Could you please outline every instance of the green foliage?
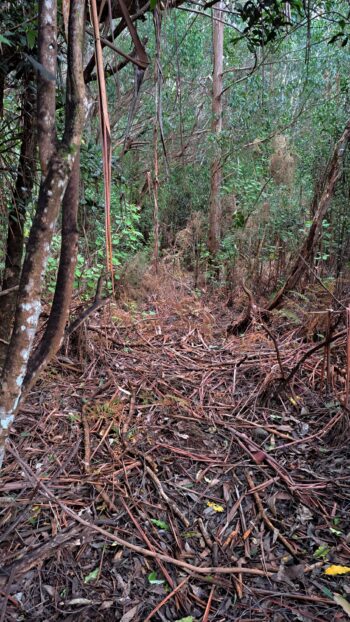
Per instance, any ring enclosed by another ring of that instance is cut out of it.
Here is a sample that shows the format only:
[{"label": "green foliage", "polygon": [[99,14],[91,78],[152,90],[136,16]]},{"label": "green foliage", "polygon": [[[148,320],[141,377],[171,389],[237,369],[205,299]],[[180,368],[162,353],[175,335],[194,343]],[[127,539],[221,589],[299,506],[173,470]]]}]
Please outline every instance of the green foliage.
[{"label": "green foliage", "polygon": [[327,545],[323,544],[325,545],[320,545],[315,551],[313,555],[314,558],[317,559],[321,559],[326,560],[328,557],[330,550],[330,549]]},{"label": "green foliage", "polygon": [[[222,152],[223,235],[219,253],[209,273],[223,276],[240,261],[250,263],[259,249],[261,264],[276,263],[284,252],[286,265],[307,235],[312,216],[309,208],[316,184],[322,178],[335,142],[343,130],[349,112],[350,62],[346,44],[349,30],[349,8],[347,2],[284,0],[253,0],[236,2],[233,14],[225,14],[224,51],[224,111],[223,130],[219,143]],[[184,10],[169,11],[162,25],[161,63],[162,71],[162,124],[169,167],[167,172],[162,143],[159,139],[159,200],[161,251],[165,253],[176,246],[177,234],[186,228],[195,211],[207,219],[210,196],[210,164],[219,144],[211,129],[212,37],[210,21]],[[155,113],[152,78],[156,45],[151,17],[138,24],[140,38],[147,38],[147,49],[151,62],[148,79],[143,85],[131,133],[135,143],[126,154],[122,153],[130,102],[134,87],[134,68],[129,64],[117,75],[110,75],[106,81],[110,104],[113,152],[111,205],[113,254],[116,279],[123,277],[127,268],[141,252],[143,264],[149,259],[153,233],[153,196],[149,189],[142,191],[147,173],[153,176],[153,122]],[[101,273],[105,272],[104,198],[98,119],[95,115],[88,121],[81,153],[82,191],[79,218],[80,239],[75,284],[81,295],[92,296]],[[20,3],[6,3],[1,15],[0,36],[1,66],[12,67],[11,79],[18,85],[23,68],[33,68],[28,58],[36,59],[37,31],[35,19],[36,3],[24,0]],[[316,260],[318,266],[326,269],[333,264],[339,272],[349,259],[348,231],[350,227],[350,214],[347,208],[350,187],[348,159],[324,226]],[[3,248],[6,234],[6,214],[11,198],[19,152],[21,124],[18,91],[12,84],[5,90],[4,117],[0,122],[0,153],[5,179],[1,208],[1,244]],[[292,183],[276,184],[269,171],[275,137],[282,134],[295,161],[295,173]],[[181,256],[186,268],[206,270],[208,258],[206,247],[207,232],[204,224],[199,240]],[[60,237],[59,226],[52,245],[52,255],[48,262],[47,285],[49,293],[53,294],[59,257]],[[58,81],[58,125],[63,128],[64,94]],[[225,204],[235,196],[236,206],[230,222],[226,222]],[[130,37],[123,34],[117,42],[121,49],[130,53]],[[115,65],[115,54],[105,48],[104,55],[107,67]],[[97,85],[93,82],[88,85],[94,98],[97,94]],[[30,213],[24,229],[27,235],[30,222]],[[59,43],[65,50],[63,36]],[[8,144],[7,131],[12,136]]]},{"label": "green foliage", "polygon": [[[287,2],[282,0],[254,1],[250,0],[244,4],[238,3],[237,10],[240,17],[246,25],[243,29],[243,35],[248,40],[248,44],[251,49],[257,46],[263,46],[274,40],[285,30],[292,25],[291,16],[290,17],[287,10]],[[290,8],[294,10],[298,18],[303,14],[303,4],[301,0],[291,0],[288,4]]]},{"label": "green foliage", "polygon": [[99,567],[97,567],[84,577],[84,583],[86,584],[91,582],[97,579],[99,574]]},{"label": "green foliage", "polygon": [[244,25],[241,36],[234,38],[235,43],[243,38],[247,39],[249,50],[258,47],[263,47],[281,37],[291,28],[295,28],[306,20],[309,26],[312,19],[317,13],[322,13],[333,25],[334,32],[330,34],[328,43],[332,44],[339,41],[342,47],[347,45],[349,37],[349,28],[350,12],[345,3],[340,3],[335,7],[333,2],[319,0],[307,3],[302,0],[249,0],[244,3],[237,3],[236,9]]},{"label": "green foliage", "polygon": [[158,527],[160,529],[167,531],[169,531],[169,525],[164,521],[152,518],[151,521],[151,523]]},{"label": "green foliage", "polygon": [[[0,11],[0,46],[2,47],[3,55],[2,62],[6,56],[6,62],[10,64],[15,60],[16,53],[20,51],[20,56],[16,60],[20,67],[25,64],[24,55],[35,48],[37,40],[37,30],[35,21],[35,17],[37,9],[37,3],[30,0],[21,0],[21,3],[3,2]],[[11,48],[11,54],[7,57],[5,47]]]},{"label": "green foliage", "polygon": [[156,571],[152,571],[148,576],[148,580],[151,585],[162,585],[165,583],[164,579],[159,579]]},{"label": "green foliage", "polygon": [[218,266],[223,265],[227,267],[229,266],[233,267],[238,256],[238,249],[236,241],[234,232],[230,232],[223,238],[221,244],[217,259]]}]

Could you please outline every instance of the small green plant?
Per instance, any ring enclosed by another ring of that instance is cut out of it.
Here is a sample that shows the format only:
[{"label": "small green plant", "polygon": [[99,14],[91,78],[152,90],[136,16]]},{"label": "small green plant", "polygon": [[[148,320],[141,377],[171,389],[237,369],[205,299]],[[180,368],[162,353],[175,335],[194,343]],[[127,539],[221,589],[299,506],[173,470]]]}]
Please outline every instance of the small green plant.
[{"label": "small green plant", "polygon": [[317,559],[321,559],[326,560],[330,551],[330,548],[326,545],[320,545],[316,550],[313,555],[314,558]]},{"label": "small green plant", "polygon": [[164,585],[165,581],[164,579],[159,579],[156,571],[152,571],[148,576],[148,582],[152,585]]},{"label": "small green plant", "polygon": [[97,579],[99,574],[99,567],[97,567],[84,577],[84,583],[86,584],[91,582]]},{"label": "small green plant", "polygon": [[158,527],[158,528],[162,530],[169,531],[169,525],[164,521],[157,519],[152,518],[151,521],[151,523]]}]

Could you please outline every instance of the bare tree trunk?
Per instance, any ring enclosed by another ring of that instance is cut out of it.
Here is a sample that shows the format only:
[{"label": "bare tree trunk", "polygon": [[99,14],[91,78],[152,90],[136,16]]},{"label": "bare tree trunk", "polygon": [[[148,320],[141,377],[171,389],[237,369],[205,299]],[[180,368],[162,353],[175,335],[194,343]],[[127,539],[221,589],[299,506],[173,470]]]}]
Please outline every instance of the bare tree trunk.
[{"label": "bare tree trunk", "polygon": [[284,285],[279,291],[268,307],[269,311],[277,308],[282,302],[286,293],[294,289],[307,270],[307,266],[313,264],[316,249],[322,233],[322,222],[325,217],[335,189],[336,184],[340,177],[342,172],[342,166],[347,145],[350,139],[350,120],[349,120],[341,137],[335,146],[332,157],[328,165],[325,177],[322,184],[322,190],[319,194],[319,198],[316,203],[315,197],[312,203],[316,208],[308,235],[305,241]]},{"label": "bare tree trunk", "polygon": [[155,95],[155,121],[153,139],[154,163],[153,194],[154,203],[153,212],[153,235],[154,239],[153,244],[153,263],[156,275],[158,273],[159,255],[159,205],[158,201],[159,179],[158,137],[158,131],[160,119],[160,82],[161,78],[160,73],[160,43],[161,21],[161,17],[156,7],[154,14],[154,21],[156,37],[156,55],[154,73]]},{"label": "bare tree trunk", "polygon": [[24,87],[22,112],[23,120],[23,125],[21,146],[16,183],[13,193],[13,202],[9,212],[4,275],[1,289],[9,292],[1,299],[0,348],[0,371],[3,366],[6,354],[7,346],[10,339],[17,295],[17,289],[20,279],[24,245],[24,226],[27,208],[31,198],[35,174],[35,163],[34,158],[36,138],[35,109],[35,93],[32,80],[33,76],[31,72],[25,75],[23,87]]},{"label": "bare tree trunk", "polygon": [[222,213],[220,192],[221,188],[221,155],[220,136],[222,129],[222,118],[223,106],[222,102],[223,68],[223,51],[224,25],[222,19],[222,14],[223,2],[221,0],[215,9],[213,9],[213,71],[212,126],[212,131],[216,138],[214,154],[211,169],[211,187],[210,196],[209,219],[208,249],[211,255],[215,256],[219,249],[221,233],[221,211]]},{"label": "bare tree trunk", "polygon": [[[26,375],[41,308],[41,290],[55,224],[81,141],[84,122],[84,101],[85,91],[83,77],[83,61],[82,56],[85,19],[85,0],[71,0],[68,33],[68,46],[67,89],[65,128],[63,138],[54,151],[48,162],[48,150],[42,147],[44,142],[40,141],[42,150],[41,155],[42,165],[47,165],[46,174],[40,188],[37,208],[29,238],[19,286],[18,298],[13,331],[4,366],[0,391],[0,467],[3,461],[6,440],[10,426],[18,409],[20,401],[24,395],[24,379]],[[52,0],[43,0],[41,5],[48,27],[56,18],[56,8]],[[43,15],[39,14],[39,29]],[[52,111],[49,103],[46,112]],[[50,118],[46,121],[51,126]]]},{"label": "bare tree trunk", "polygon": [[156,119],[154,129],[154,135],[153,139],[154,143],[154,167],[153,190],[153,198],[154,202],[153,209],[153,263],[156,275],[158,274],[159,260],[159,214],[158,193],[159,183],[158,152],[158,123]]},{"label": "bare tree trunk", "polygon": [[80,158],[78,153],[75,159],[73,168],[62,203],[62,237],[60,258],[54,297],[49,317],[44,334],[38,347],[29,360],[26,375],[24,381],[23,391],[27,392],[36,380],[41,371],[46,364],[59,349],[61,345],[68,316],[74,282],[74,277],[78,248],[78,224],[77,226],[80,187]]},{"label": "bare tree trunk", "polygon": [[55,149],[56,131],[56,121],[55,117],[56,107],[56,82],[57,60],[57,0],[39,0],[38,44],[38,59],[46,72],[38,73],[38,99],[37,114],[38,134],[39,156],[42,174],[45,178],[49,161]]}]

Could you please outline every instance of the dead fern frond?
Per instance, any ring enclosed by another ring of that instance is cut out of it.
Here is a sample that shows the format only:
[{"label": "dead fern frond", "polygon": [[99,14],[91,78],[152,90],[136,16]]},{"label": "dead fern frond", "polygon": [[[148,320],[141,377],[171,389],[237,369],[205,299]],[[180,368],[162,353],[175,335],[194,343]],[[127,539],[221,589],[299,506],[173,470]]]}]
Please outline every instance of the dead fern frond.
[{"label": "dead fern frond", "polygon": [[290,152],[287,138],[283,135],[276,135],[273,142],[274,152],[270,159],[270,174],[276,185],[282,185],[290,186],[292,183],[294,178],[296,161],[294,156]]}]

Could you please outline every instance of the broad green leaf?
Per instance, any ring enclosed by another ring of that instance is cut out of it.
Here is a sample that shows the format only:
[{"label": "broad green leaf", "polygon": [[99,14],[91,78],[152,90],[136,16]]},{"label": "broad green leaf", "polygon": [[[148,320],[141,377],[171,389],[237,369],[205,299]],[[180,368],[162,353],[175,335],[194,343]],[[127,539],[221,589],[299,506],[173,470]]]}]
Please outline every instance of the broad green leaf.
[{"label": "broad green leaf", "polygon": [[6,37],[0,34],[0,44],[2,44],[2,43],[10,46],[12,45],[11,41]]},{"label": "broad green leaf", "polygon": [[335,535],[340,536],[342,535],[342,531],[338,529],[331,527],[329,531]]},{"label": "broad green leaf", "polygon": [[37,32],[34,30],[28,30],[26,33],[28,47],[29,49],[33,49],[34,48],[37,36]]}]

